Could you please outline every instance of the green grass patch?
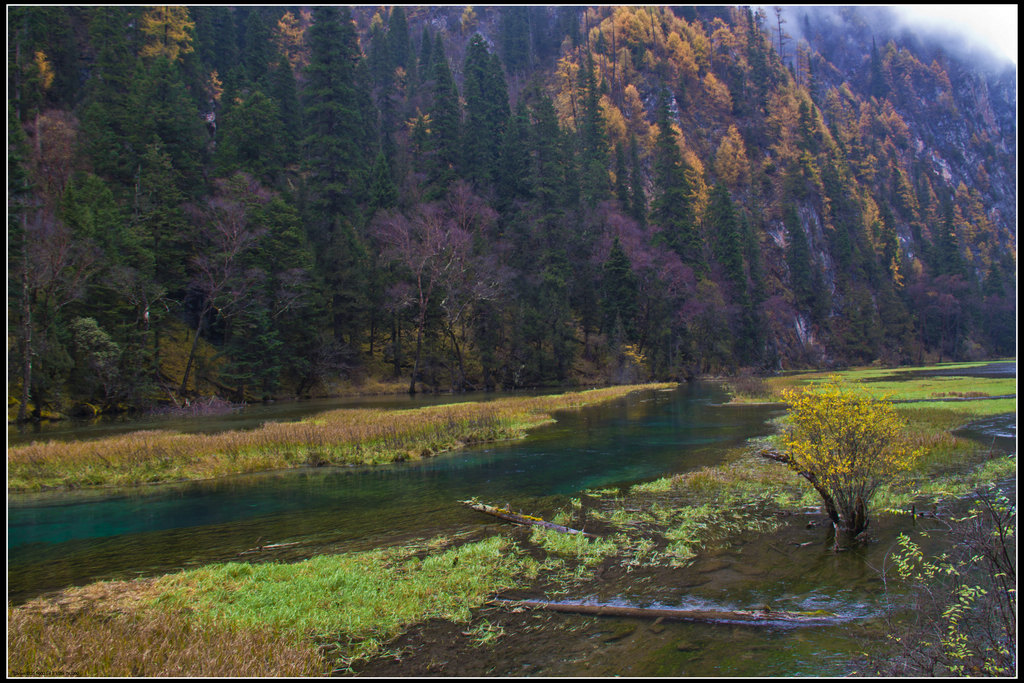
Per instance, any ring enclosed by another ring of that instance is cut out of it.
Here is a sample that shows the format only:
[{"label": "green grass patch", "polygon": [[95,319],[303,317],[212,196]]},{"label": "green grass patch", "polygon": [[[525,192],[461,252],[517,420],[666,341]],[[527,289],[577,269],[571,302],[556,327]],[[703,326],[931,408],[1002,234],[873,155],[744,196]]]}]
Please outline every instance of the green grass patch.
[{"label": "green grass patch", "polygon": [[213,565],[160,578],[155,586],[160,594],[152,605],[168,611],[190,610],[199,621],[246,630],[268,628],[300,642],[306,640],[335,644],[335,655],[345,664],[374,655],[388,641],[413,624],[435,618],[467,623],[473,610],[497,592],[517,585],[525,577],[536,576],[537,566],[533,561],[512,551],[510,541],[499,536],[420,559],[398,548],[348,554],[321,556],[293,564],[266,563],[262,564],[232,563]]},{"label": "green grass patch", "polygon": [[581,563],[585,566],[593,566],[605,558],[618,553],[618,547],[614,541],[601,538],[592,538],[579,534],[570,534],[537,526],[531,528],[530,541],[540,547],[546,552],[557,556],[562,559]]},{"label": "green grass patch", "polygon": [[[988,361],[978,362],[950,363],[928,366],[892,368],[866,367],[840,371],[807,372],[767,378],[739,377],[726,382],[734,403],[781,402],[783,390],[798,389],[827,381],[830,376],[838,375],[848,382],[857,384],[877,397],[892,400],[916,400],[946,398],[974,398],[1016,394],[1016,379],[1001,377],[971,377],[960,375],[930,376],[913,376],[917,372],[937,370],[945,371],[966,370],[987,365]],[[970,403],[985,403],[989,401],[978,401]]]}]

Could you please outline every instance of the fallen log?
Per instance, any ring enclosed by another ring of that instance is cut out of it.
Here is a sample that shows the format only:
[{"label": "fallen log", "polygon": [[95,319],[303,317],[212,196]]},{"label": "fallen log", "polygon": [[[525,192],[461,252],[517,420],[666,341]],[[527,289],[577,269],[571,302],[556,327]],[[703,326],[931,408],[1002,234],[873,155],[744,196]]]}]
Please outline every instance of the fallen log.
[{"label": "fallen log", "polygon": [[492,600],[489,604],[506,607],[522,607],[552,611],[600,616],[646,618],[664,620],[680,620],[713,622],[722,621],[761,624],[782,622],[809,625],[818,625],[835,623],[837,619],[836,615],[820,612],[801,612],[775,611],[766,606],[757,610],[678,609],[674,608],[644,608],[612,605],[561,603],[525,600]]},{"label": "fallen log", "polygon": [[481,513],[488,514],[513,523],[538,526],[569,534],[577,534],[593,538],[598,537],[586,532],[546,521],[541,518],[515,513],[508,509],[495,507],[474,501],[459,501],[463,504]]}]

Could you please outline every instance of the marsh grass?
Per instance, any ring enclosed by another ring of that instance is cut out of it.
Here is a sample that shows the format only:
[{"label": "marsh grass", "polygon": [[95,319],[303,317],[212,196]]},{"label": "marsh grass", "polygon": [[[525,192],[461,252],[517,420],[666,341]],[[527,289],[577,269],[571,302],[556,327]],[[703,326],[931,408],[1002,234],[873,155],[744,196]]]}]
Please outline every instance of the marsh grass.
[{"label": "marsh grass", "polygon": [[614,541],[602,538],[589,538],[580,534],[569,534],[541,527],[532,527],[530,535],[530,541],[543,549],[546,553],[577,562],[585,566],[594,566],[606,557],[616,554],[619,549]]},{"label": "marsh grass", "polygon": [[98,440],[73,442],[37,442],[8,449],[8,490],[15,491],[112,485],[133,485],[180,480],[192,480],[299,466],[378,464],[420,459],[473,444],[523,437],[529,429],[554,421],[553,413],[615,399],[642,388],[658,388],[672,385],[636,385],[572,392],[553,396],[504,398],[484,403],[461,403],[408,410],[339,409],[298,422],[265,424],[255,430],[239,430],[210,434],[185,434],[156,430],[140,431]]},{"label": "marsh grass", "polygon": [[833,372],[809,372],[764,378],[742,377],[729,380],[726,384],[735,403],[782,402],[783,391],[798,389],[827,381],[830,376],[837,375],[851,383],[856,383],[876,397],[892,400],[914,400],[961,397],[970,398],[1011,395],[1016,393],[1016,378],[996,377],[972,377],[956,375],[942,376],[913,376],[915,372],[941,369],[945,371],[965,370],[986,365],[988,362],[968,362],[919,367],[886,368],[872,367]]},{"label": "marsh grass", "polygon": [[246,678],[260,676],[296,677],[322,675],[327,669],[326,662],[314,646],[297,644],[267,628],[237,628],[214,624],[201,624],[180,613],[147,612],[123,614],[85,612],[74,614],[52,615],[8,606],[8,675],[57,677],[76,676],[109,677],[233,677]]},{"label": "marsh grass", "polygon": [[332,656],[346,666],[379,652],[383,644],[412,624],[434,618],[460,622],[470,621],[471,611],[496,592],[516,586],[522,577],[536,576],[535,562],[512,551],[510,542],[500,536],[419,558],[400,548],[316,557],[294,564],[265,563],[261,564],[231,563],[209,566],[160,578],[155,585],[159,593],[152,606],[169,611],[191,610],[204,622],[244,630],[268,628],[298,643],[312,641],[326,645]]},{"label": "marsh grass", "polygon": [[[387,642],[412,625],[433,618],[468,623],[474,610],[496,593],[537,577],[539,564],[518,552],[508,539],[497,537],[445,549],[448,539],[413,546],[316,557],[295,564],[234,562],[203,567],[157,578],[127,582],[103,582],[65,591],[59,598],[38,599],[17,608],[8,606],[8,671],[24,675],[167,676],[311,676],[349,668],[354,661],[381,653]],[[482,645],[501,634],[486,628],[477,635]]]}]

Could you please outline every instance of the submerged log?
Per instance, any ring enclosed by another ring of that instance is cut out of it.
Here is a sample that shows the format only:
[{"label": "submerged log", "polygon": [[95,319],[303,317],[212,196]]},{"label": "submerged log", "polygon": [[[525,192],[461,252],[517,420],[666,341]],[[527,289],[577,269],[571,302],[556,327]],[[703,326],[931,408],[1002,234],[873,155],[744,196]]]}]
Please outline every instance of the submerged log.
[{"label": "submerged log", "polygon": [[828,613],[775,611],[766,606],[757,610],[678,609],[674,608],[644,608],[612,605],[559,603],[525,600],[493,600],[490,604],[507,607],[523,607],[561,612],[603,616],[646,618],[662,620],[681,620],[715,622],[722,621],[761,624],[782,622],[812,625],[836,623],[837,617]]},{"label": "submerged log", "polygon": [[540,518],[516,513],[504,508],[498,508],[474,501],[460,501],[465,505],[479,512],[491,515],[513,523],[538,526],[569,534],[577,534],[593,538],[597,536],[586,532],[546,521]]}]

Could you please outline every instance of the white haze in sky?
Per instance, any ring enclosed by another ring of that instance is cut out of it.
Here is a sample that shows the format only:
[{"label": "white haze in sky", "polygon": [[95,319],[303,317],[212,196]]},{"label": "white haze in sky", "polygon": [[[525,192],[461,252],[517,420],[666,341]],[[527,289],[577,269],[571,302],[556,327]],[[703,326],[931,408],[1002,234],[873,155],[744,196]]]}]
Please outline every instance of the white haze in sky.
[{"label": "white haze in sky", "polygon": [[1014,4],[1003,4],[951,5],[901,5],[892,7],[904,20],[909,27],[919,26],[960,36],[974,48],[986,50],[1013,63],[1017,64],[1017,49],[1018,6]]}]

